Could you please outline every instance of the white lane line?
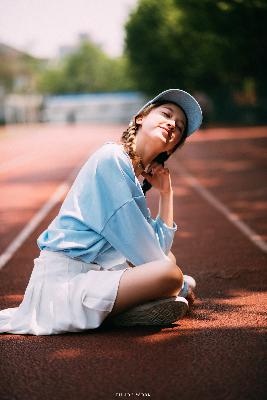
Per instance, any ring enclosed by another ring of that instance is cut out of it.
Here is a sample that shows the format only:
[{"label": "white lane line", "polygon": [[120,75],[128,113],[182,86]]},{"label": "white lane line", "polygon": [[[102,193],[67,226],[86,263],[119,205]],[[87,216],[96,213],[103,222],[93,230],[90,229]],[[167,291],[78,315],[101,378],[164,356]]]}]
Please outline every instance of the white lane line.
[{"label": "white lane line", "polygon": [[69,189],[72,182],[75,178],[81,167],[88,158],[88,153],[82,163],[76,167],[70,174],[64,182],[58,186],[56,190],[49,199],[43,206],[33,217],[16,237],[4,251],[0,256],[0,270],[4,267],[11,258],[24,242],[32,233],[53,208],[56,204],[60,202]]},{"label": "white lane line", "polygon": [[205,188],[201,185],[199,181],[192,175],[179,163],[179,165],[177,169],[180,174],[184,180],[204,198],[215,208],[219,211],[234,225],[253,243],[264,252],[267,253],[267,243],[254,231],[245,223],[242,221],[238,215],[232,212]]},{"label": "white lane line", "polygon": [[4,267],[8,261],[12,258],[15,253],[24,242],[32,233],[46,216],[53,208],[62,198],[69,188],[69,184],[65,181],[59,186],[54,193],[50,198],[44,205],[33,217],[17,236],[0,256],[0,269]]}]

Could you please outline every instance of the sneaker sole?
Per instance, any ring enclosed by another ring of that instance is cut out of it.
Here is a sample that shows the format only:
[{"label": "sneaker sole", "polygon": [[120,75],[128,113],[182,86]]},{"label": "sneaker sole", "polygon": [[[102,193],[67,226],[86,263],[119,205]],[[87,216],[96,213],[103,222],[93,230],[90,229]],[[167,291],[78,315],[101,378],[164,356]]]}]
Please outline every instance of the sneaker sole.
[{"label": "sneaker sole", "polygon": [[188,303],[186,299],[182,297],[177,296],[145,303],[141,305],[137,306],[126,311],[113,317],[111,321],[114,326],[135,326],[139,325],[146,326],[155,326],[171,324],[181,318],[187,313],[188,309]]}]

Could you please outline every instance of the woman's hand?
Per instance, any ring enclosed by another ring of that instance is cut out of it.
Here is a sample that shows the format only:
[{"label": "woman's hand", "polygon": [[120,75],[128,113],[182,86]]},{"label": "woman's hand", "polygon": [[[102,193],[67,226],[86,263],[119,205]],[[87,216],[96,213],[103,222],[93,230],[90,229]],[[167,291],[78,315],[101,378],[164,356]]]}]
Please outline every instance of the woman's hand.
[{"label": "woman's hand", "polygon": [[152,176],[144,171],[142,174],[143,177],[147,179],[147,180],[155,189],[159,190],[162,194],[166,193],[170,193],[172,189],[170,173],[168,168],[164,168],[162,165],[155,162],[153,162],[150,167],[149,171],[152,175]]}]

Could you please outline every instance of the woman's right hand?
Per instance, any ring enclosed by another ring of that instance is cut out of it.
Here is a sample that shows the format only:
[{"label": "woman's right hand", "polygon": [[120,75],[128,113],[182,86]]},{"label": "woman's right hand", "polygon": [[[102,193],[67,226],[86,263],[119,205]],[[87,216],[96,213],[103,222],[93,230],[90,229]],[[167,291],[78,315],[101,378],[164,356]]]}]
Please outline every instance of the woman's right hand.
[{"label": "woman's right hand", "polygon": [[169,169],[164,167],[160,164],[153,162],[150,167],[149,172],[142,172],[142,176],[156,189],[160,191],[160,193],[170,193],[172,190],[171,179]]}]

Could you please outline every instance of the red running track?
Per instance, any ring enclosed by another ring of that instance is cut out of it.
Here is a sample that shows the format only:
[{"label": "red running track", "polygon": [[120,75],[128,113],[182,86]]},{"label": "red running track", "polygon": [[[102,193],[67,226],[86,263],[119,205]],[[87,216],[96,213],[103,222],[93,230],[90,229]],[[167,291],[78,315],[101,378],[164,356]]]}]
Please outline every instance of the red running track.
[{"label": "red running track", "polygon": [[[188,317],[167,328],[128,328],[120,329],[104,327],[83,333],[45,337],[0,335],[0,399],[111,399],[115,398],[188,399],[262,399],[266,391],[266,343],[266,252],[261,249],[217,208],[217,204],[223,204],[226,210],[233,213],[264,242],[267,234],[266,213],[266,166],[267,128],[258,128],[212,129],[199,132],[169,161],[175,196],[175,219],[179,228],[175,238],[173,249],[179,265],[185,273],[192,274],[197,279],[198,287],[196,304]],[[123,127],[63,126],[42,126],[9,127],[0,131],[1,225],[0,239],[2,253],[63,181],[71,181],[73,173],[92,152],[105,141],[118,139]],[[58,203],[37,227],[0,272],[0,308],[17,306],[22,299],[32,268],[32,260],[38,253],[36,238],[58,211]],[[157,194],[150,192],[148,198],[149,206],[154,214],[157,209]],[[211,197],[205,197],[205,188]]]}]

